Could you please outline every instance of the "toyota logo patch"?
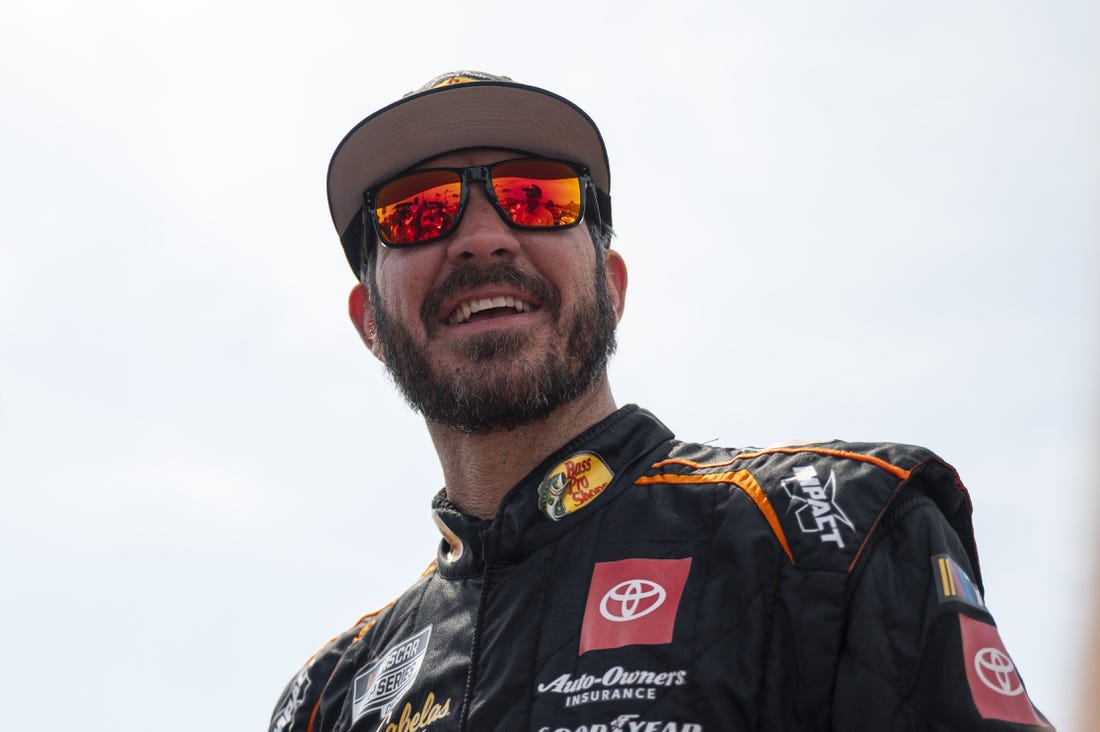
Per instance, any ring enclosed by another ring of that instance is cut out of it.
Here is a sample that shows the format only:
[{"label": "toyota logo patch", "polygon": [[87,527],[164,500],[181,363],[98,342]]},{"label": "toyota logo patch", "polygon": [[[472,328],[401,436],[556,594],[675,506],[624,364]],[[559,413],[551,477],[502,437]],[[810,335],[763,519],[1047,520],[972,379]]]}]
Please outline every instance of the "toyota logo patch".
[{"label": "toyota logo patch", "polygon": [[1014,664],[1006,650],[995,626],[961,614],[958,617],[968,684],[974,704],[983,718],[1037,726],[1048,726],[1037,714],[1027,694]]},{"label": "toyota logo patch", "polygon": [[598,563],[594,566],[582,625],[579,654],[594,650],[646,644],[664,644],[672,641],[679,604],[690,570],[692,558],[674,559],[652,559],[634,558]]},{"label": "toyota logo patch", "polygon": [[997,693],[1007,696],[1016,696],[1022,693],[1024,689],[1011,659],[1004,653],[997,648],[988,647],[980,650],[974,658],[974,663],[978,676],[984,684]]},{"label": "toyota logo patch", "polygon": [[600,614],[611,622],[626,622],[646,616],[660,607],[666,599],[667,593],[661,585],[646,579],[631,579],[619,583],[604,595],[599,606]]}]

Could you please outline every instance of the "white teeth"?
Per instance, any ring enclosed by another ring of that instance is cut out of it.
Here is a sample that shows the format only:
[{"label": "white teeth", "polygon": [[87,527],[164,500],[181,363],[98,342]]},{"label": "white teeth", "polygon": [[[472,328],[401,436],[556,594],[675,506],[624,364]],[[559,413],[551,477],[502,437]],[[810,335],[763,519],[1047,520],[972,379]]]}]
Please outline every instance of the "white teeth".
[{"label": "white teeth", "polygon": [[495,308],[512,308],[518,313],[531,311],[535,308],[529,303],[510,296],[499,296],[491,298],[484,298],[467,300],[459,304],[448,318],[448,324],[460,324],[469,320],[473,314]]}]

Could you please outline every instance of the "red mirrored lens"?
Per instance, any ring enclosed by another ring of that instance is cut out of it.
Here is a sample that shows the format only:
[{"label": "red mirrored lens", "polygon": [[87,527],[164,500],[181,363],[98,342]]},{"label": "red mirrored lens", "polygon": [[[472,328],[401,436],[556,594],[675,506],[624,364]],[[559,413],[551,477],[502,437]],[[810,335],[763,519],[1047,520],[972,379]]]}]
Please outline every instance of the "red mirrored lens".
[{"label": "red mirrored lens", "polygon": [[571,225],[580,218],[582,210],[581,184],[577,172],[569,166],[562,163],[543,160],[515,160],[505,162],[492,167],[492,186],[502,211],[514,224],[525,227],[540,228]]},{"label": "red mirrored lens", "polygon": [[381,187],[375,196],[374,205],[374,216],[381,237],[387,245],[414,244],[438,238],[450,232],[458,212],[461,198],[461,178],[456,172],[448,170],[430,170],[405,176]]}]

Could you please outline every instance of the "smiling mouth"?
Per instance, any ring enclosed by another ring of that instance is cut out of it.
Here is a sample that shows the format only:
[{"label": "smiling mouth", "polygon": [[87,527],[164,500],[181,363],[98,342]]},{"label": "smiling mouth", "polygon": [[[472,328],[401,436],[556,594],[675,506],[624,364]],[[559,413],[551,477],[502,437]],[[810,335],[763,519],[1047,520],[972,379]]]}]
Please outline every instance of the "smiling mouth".
[{"label": "smiling mouth", "polygon": [[456,325],[469,322],[474,319],[496,317],[534,311],[538,309],[538,305],[510,296],[498,296],[489,298],[472,298],[459,303],[446,321],[448,325]]}]

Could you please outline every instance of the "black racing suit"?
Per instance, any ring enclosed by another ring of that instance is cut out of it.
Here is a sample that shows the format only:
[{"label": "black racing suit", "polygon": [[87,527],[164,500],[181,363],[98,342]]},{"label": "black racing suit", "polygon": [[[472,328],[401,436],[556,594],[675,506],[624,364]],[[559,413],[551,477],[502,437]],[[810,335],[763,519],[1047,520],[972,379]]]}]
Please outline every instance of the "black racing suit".
[{"label": "black racing suit", "polygon": [[434,566],[393,604],[363,618],[316,653],[288,686],[272,717],[271,731],[294,732],[497,730],[543,732],[722,732],[744,730],[1019,730],[1051,727],[1030,700],[983,603],[967,493],[951,468],[922,447],[831,442],[751,451],[681,443],[649,413],[628,405],[559,449],[508,494],[493,521],[463,515],[440,494],[433,503],[444,537]]}]

